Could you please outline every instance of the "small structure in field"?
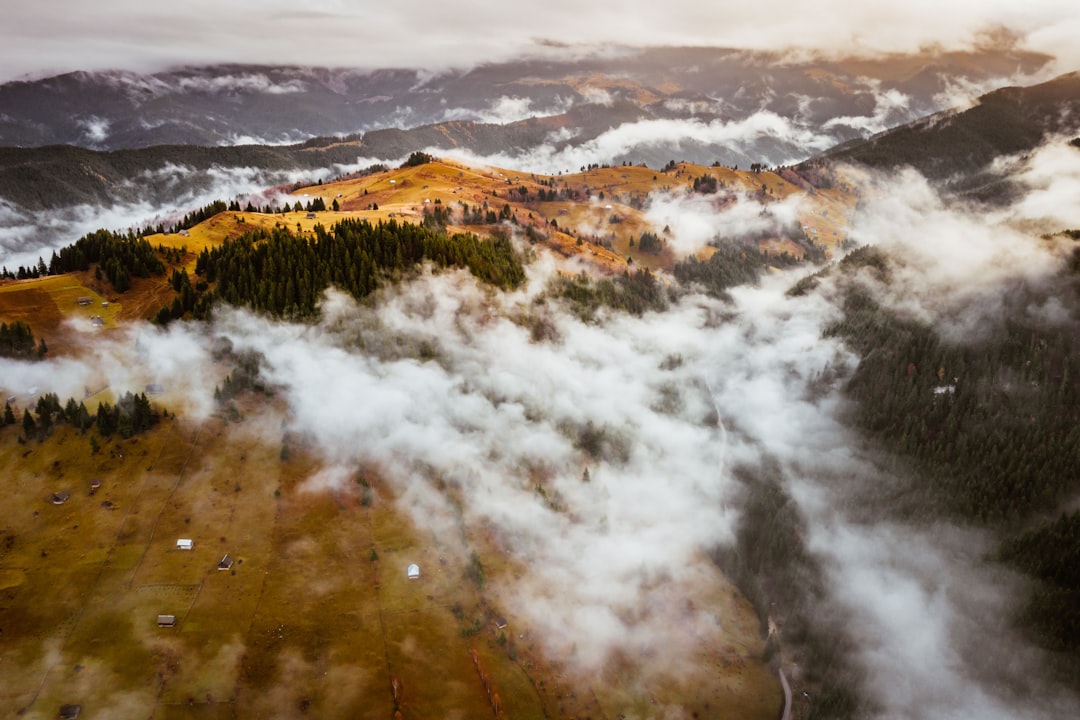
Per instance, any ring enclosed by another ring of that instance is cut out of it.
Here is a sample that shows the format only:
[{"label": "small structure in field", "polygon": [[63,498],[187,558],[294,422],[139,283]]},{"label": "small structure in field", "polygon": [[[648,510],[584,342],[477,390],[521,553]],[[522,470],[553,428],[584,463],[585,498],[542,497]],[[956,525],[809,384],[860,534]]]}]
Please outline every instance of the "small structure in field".
[{"label": "small structure in field", "polygon": [[90,481],[90,495],[94,495],[99,488],[100,490],[101,484],[101,479],[95,478]]},{"label": "small structure in field", "polygon": [[181,538],[176,541],[176,548],[179,550],[193,550],[193,540],[191,539]]},{"label": "small structure in field", "polygon": [[93,304],[93,298],[86,296],[79,296],[77,299],[77,304],[80,306],[87,306]]},{"label": "small structure in field", "polygon": [[414,579],[418,579],[420,576],[420,570],[417,564],[413,563],[408,566],[407,571],[407,576],[410,580]]},{"label": "small structure in field", "polygon": [[104,327],[104,322],[102,316],[98,315],[94,315],[90,317],[91,326],[98,327]]},{"label": "small structure in field", "polygon": [[181,229],[178,234],[181,236],[185,237],[189,237],[190,236],[190,232],[185,229]]},{"label": "small structure in field", "polygon": [[169,628],[176,626],[176,616],[171,614],[159,614],[157,617],[157,621],[158,627]]},{"label": "small structure in field", "polygon": [[495,626],[498,630],[502,630],[506,628],[508,624],[507,620],[503,617],[500,617],[495,620]]},{"label": "small structure in field", "polygon": [[77,720],[81,712],[81,706],[73,704],[66,704],[59,707],[58,720]]},{"label": "small structure in field", "polygon": [[57,505],[62,505],[68,500],[70,496],[68,492],[64,491],[60,491],[52,494],[51,499],[52,504]]},{"label": "small structure in field", "polygon": [[145,393],[148,395],[155,395],[160,394],[164,392],[164,388],[162,384],[156,383],[150,383],[145,385]]},{"label": "small structure in field", "polygon": [[306,219],[316,219],[316,216],[317,217],[315,212],[308,212],[306,215]]},{"label": "small structure in field", "polygon": [[230,570],[233,566],[234,562],[229,554],[225,554],[219,562],[217,566],[219,571],[225,571]]}]

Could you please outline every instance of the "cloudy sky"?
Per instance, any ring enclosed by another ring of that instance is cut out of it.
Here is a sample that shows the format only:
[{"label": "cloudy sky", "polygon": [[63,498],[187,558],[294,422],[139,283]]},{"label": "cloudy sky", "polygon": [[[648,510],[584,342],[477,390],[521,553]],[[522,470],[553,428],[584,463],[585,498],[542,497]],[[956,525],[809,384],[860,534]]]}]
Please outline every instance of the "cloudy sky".
[{"label": "cloudy sky", "polygon": [[46,13],[40,5],[3,0],[3,23],[0,29],[0,81],[84,69],[155,70],[174,65],[223,62],[280,63],[339,66],[439,68],[502,60],[525,54],[582,52],[603,45],[697,45],[760,48],[787,48],[866,53],[915,50],[935,44],[950,48],[968,47],[1002,27],[1018,37],[1022,46],[1057,55],[1062,72],[1080,67],[1080,51],[1072,40],[1080,34],[1080,12],[1071,0],[912,0],[904,3],[843,0],[775,0],[769,3],[632,0],[598,3],[567,0],[437,3],[426,0],[402,0],[380,4],[342,0],[318,0],[306,3],[281,0],[187,0],[181,3],[149,3],[138,0],[52,0]]}]

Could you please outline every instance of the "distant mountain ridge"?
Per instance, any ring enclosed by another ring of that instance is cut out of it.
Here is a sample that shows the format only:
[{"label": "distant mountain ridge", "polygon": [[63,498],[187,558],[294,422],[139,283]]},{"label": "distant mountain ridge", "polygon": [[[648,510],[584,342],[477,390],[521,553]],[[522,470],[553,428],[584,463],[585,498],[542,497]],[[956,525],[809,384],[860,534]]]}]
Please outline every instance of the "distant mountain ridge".
[{"label": "distant mountain ridge", "polygon": [[[920,57],[899,56],[870,60],[792,60],[776,54],[713,48],[649,48],[624,51],[615,55],[562,61],[516,61],[436,74],[404,69],[364,70],[230,65],[186,68],[152,74],[126,72],[74,73],[38,80],[0,84],[0,145],[25,147],[64,144],[107,150],[166,144],[291,144],[314,136],[352,134],[380,128],[404,128],[457,120],[501,123],[563,113],[582,104],[614,108],[626,102],[651,117],[737,120],[765,110],[815,128],[837,118],[875,116],[891,125],[918,117],[941,107],[940,97],[958,87],[973,87],[1040,70],[1051,58],[1017,50],[985,50]],[[903,93],[907,107],[883,108],[878,104],[883,92]],[[837,123],[831,128],[838,141],[862,135],[860,128]]]}]

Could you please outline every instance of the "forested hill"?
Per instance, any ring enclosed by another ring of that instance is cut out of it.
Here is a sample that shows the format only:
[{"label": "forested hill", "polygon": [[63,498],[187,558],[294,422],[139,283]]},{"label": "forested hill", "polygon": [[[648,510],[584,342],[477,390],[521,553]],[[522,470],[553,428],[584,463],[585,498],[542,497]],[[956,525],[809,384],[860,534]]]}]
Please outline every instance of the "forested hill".
[{"label": "forested hill", "polygon": [[[859,248],[827,272],[837,273],[844,293],[844,317],[827,332],[844,339],[862,358],[845,389],[854,405],[848,421],[882,448],[910,477],[910,483],[888,499],[891,507],[907,517],[952,517],[979,524],[1004,540],[999,555],[1039,580],[1017,619],[1038,643],[1060,654],[1060,673],[1076,687],[1080,684],[1080,625],[1075,612],[1080,589],[1075,572],[1066,571],[1080,552],[1080,516],[1075,514],[1047,523],[1046,518],[1075,502],[1080,485],[1076,470],[1080,451],[1080,386],[1072,379],[1080,360],[1080,335],[1075,319],[1053,323],[1033,317],[1025,310],[1053,298],[1064,305],[1072,319],[1080,313],[1080,250],[1077,246],[1065,268],[1040,286],[1021,282],[1002,298],[1002,323],[996,330],[975,338],[947,340],[936,326],[909,319],[879,303],[854,278],[865,272],[886,283],[903,260],[876,248]],[[1015,538],[1017,528],[1031,528],[1026,534]]]},{"label": "forested hill", "polygon": [[1072,72],[1045,83],[1028,87],[1007,87],[981,97],[978,105],[964,111],[939,113],[910,124],[887,131],[867,141],[842,145],[825,154],[833,161],[848,161],[879,169],[911,166],[933,181],[949,182],[956,191],[980,191],[1000,179],[987,172],[997,158],[1032,151],[1048,134],[1080,132],[1080,72]]}]

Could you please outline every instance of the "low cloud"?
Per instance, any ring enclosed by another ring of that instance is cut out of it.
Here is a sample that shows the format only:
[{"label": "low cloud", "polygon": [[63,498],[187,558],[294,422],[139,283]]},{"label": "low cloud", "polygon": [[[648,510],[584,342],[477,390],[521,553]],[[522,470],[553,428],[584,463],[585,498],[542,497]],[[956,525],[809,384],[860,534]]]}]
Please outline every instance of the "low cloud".
[{"label": "low cloud", "polygon": [[684,257],[700,250],[712,242],[722,242],[745,237],[759,237],[778,234],[798,223],[797,211],[801,200],[797,194],[781,202],[763,204],[742,190],[721,190],[719,194],[711,195],[684,192],[651,194],[645,209],[645,218],[656,228],[669,228],[671,232],[665,237],[678,257]]},{"label": "low cloud", "polygon": [[442,119],[447,121],[460,120],[468,120],[485,123],[498,124],[506,124],[539,116],[559,115],[565,112],[570,107],[572,103],[558,99],[555,105],[541,109],[534,108],[532,99],[523,97],[503,95],[492,101],[486,109],[451,108],[441,113]]},{"label": "low cloud", "polygon": [[1021,199],[1001,210],[967,207],[962,201],[944,202],[924,178],[910,169],[888,177],[863,175],[861,182],[867,189],[849,235],[854,242],[886,248],[895,258],[887,286],[865,273],[862,279],[887,306],[914,320],[936,324],[956,338],[975,336],[988,329],[999,327],[1004,318],[1005,291],[1022,282],[1036,287],[1061,264],[1066,248],[1062,239],[1045,239],[1032,232],[1033,228],[1063,230],[1071,219],[1080,220],[1071,206],[1059,204],[1080,186],[1080,153],[1056,143],[1036,152],[1015,179],[1026,189]]},{"label": "low cloud", "polygon": [[[912,98],[896,89],[882,89],[877,81],[865,80],[874,96],[875,106],[873,114],[869,116],[843,116],[831,118],[821,127],[826,130],[836,127],[849,127],[867,134],[876,134],[910,119]],[[940,99],[947,101],[953,99],[947,96]]]},{"label": "low cloud", "polygon": [[543,144],[515,154],[504,153],[482,156],[466,151],[442,148],[428,148],[430,152],[471,162],[551,174],[576,171],[582,166],[608,163],[649,153],[659,153],[669,158],[676,156],[686,148],[713,147],[718,152],[733,152],[744,158],[764,159],[771,164],[789,164],[816,150],[823,150],[833,145],[833,139],[769,111],[762,111],[740,120],[704,122],[692,119],[651,119],[624,123],[593,138],[565,147]]},{"label": "low cloud", "polygon": [[77,124],[84,129],[84,137],[91,146],[100,145],[108,138],[109,134],[110,121],[106,119],[93,116],[77,120]]}]

